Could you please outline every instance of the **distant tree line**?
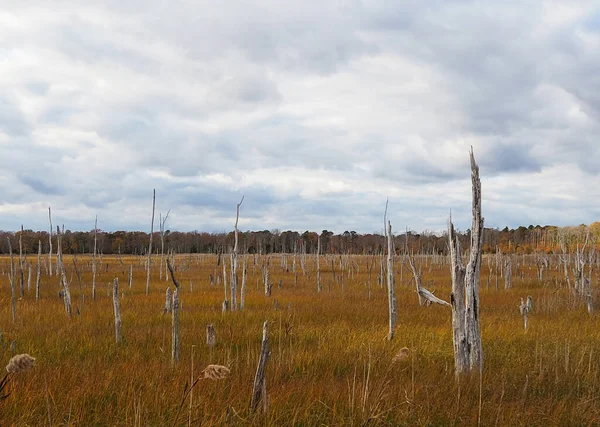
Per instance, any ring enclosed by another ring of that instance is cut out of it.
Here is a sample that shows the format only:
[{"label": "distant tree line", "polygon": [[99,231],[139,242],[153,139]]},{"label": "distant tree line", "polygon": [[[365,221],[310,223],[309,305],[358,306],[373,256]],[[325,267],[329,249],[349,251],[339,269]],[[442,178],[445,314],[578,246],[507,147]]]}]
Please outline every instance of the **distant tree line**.
[{"label": "distant tree line", "polygon": [[[356,254],[379,254],[385,251],[384,235],[378,234],[361,234],[350,230],[339,234],[326,230],[320,232],[308,231],[301,233],[294,231],[264,230],[239,232],[240,253],[260,254],[301,252],[316,253],[318,238],[321,237],[322,253],[339,254],[345,253]],[[600,223],[596,222],[588,226],[582,225],[575,227],[535,226],[484,230],[484,253],[555,253],[560,250],[560,242],[566,242],[569,246],[583,241],[588,230],[596,242],[600,242]],[[181,232],[165,230],[166,246],[178,253],[217,253],[230,251],[234,243],[234,233]],[[110,232],[98,230],[98,251],[107,254],[130,254],[141,255],[147,252],[149,233],[137,231],[118,231]],[[408,232],[408,243],[410,251],[417,253],[446,255],[448,251],[448,243],[447,234],[425,231],[420,233]],[[62,253],[70,254],[91,253],[93,249],[94,231],[75,231],[65,230],[62,239]],[[22,238],[24,253],[37,253],[40,240],[43,252],[48,253],[48,231],[24,230]],[[19,232],[0,231],[0,254],[8,254],[8,243],[7,239],[11,239],[13,251],[18,251]],[[395,246],[398,253],[404,250],[406,239],[406,233],[401,233],[395,236]],[[458,233],[463,249],[469,248],[470,230]],[[154,236],[155,241],[159,241],[159,231]]]}]

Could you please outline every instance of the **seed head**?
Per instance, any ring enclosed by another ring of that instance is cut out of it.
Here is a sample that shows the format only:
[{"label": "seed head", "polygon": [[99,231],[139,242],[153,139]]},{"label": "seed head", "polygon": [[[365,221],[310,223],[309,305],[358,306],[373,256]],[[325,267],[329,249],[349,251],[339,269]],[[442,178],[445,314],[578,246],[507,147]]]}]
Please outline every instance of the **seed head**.
[{"label": "seed head", "polygon": [[227,378],[230,374],[230,369],[224,366],[220,365],[208,365],[202,372],[203,378],[218,380]]},{"label": "seed head", "polygon": [[35,359],[27,354],[21,354],[15,356],[10,359],[8,364],[6,367],[7,372],[12,373],[17,373],[29,371],[33,367]]},{"label": "seed head", "polygon": [[409,349],[406,347],[401,348],[398,353],[393,357],[392,362],[397,362],[406,360],[409,356]]}]

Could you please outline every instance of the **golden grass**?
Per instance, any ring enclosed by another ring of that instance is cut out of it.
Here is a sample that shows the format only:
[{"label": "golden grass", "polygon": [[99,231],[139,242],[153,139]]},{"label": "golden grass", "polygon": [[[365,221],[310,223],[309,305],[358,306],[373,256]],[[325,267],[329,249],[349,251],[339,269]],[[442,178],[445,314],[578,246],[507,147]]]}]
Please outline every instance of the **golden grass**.
[{"label": "golden grass", "polygon": [[[252,255],[248,260],[248,283],[245,312],[221,313],[223,285],[210,286],[209,275],[222,275],[222,267],[216,268],[216,256],[177,256],[177,276],[182,285],[194,281],[192,294],[187,285],[182,287],[180,321],[181,361],[173,367],[170,362],[171,318],[163,313],[165,290],[171,282],[159,281],[158,262],[154,264],[150,295],[145,295],[144,258],[104,257],[98,268],[97,302],[91,300],[91,256],[77,256],[82,276],[81,287],[74,274],[71,288],[74,316],[70,321],[58,296],[59,278],[42,275],[41,301],[36,301],[33,287],[17,304],[17,323],[12,322],[8,278],[0,289],[0,356],[7,361],[12,355],[10,342],[15,341],[16,352],[37,355],[36,368],[11,383],[11,395],[0,403],[0,425],[58,425],[187,425],[224,425],[469,425],[477,423],[480,386],[478,375],[454,380],[450,309],[444,306],[420,307],[406,268],[400,277],[400,261],[397,265],[398,324],[395,341],[387,342],[387,292],[377,284],[378,265],[373,269],[371,297],[369,301],[367,257],[355,257],[361,272],[345,273],[342,291],[338,258],[335,263],[337,280],[333,282],[330,262],[321,262],[324,292],[317,294],[313,261],[307,258],[307,275],[303,277],[298,260],[299,282],[295,288],[291,259],[288,255],[289,273],[280,267],[279,256],[271,256],[272,297],[265,297],[261,279],[261,257],[255,267]],[[563,271],[552,269],[539,284],[532,257],[530,266],[513,267],[513,290],[486,288],[488,272],[485,260],[482,273],[481,318],[484,353],[481,423],[485,425],[586,425],[600,423],[600,321],[598,315],[589,316],[568,290],[555,286]],[[265,320],[269,320],[270,357],[266,375],[269,408],[266,414],[251,415],[248,409]],[[226,381],[204,381],[194,391],[193,408],[178,420],[179,402],[189,380],[193,344],[195,366],[219,365],[232,369]],[[423,263],[423,282],[439,296],[447,299],[451,289],[448,265],[432,265]],[[124,296],[121,300],[123,343],[114,343],[114,318],[109,284],[119,276]],[[519,309],[520,298],[531,294],[535,304],[525,333]],[[213,323],[216,333],[216,346],[206,346],[206,326]],[[390,363],[404,347],[410,349],[402,363]],[[134,263],[133,288],[126,287],[129,264]],[[66,256],[67,277],[71,278],[72,260]],[[0,258],[0,268],[7,272],[8,258]]]}]

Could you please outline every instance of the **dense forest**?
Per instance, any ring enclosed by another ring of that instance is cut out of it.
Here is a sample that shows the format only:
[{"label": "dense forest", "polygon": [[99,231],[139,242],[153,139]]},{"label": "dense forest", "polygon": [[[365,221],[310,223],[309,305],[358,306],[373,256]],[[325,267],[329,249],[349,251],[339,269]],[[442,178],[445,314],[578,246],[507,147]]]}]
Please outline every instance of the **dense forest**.
[{"label": "dense forest", "polygon": [[[321,236],[322,253],[340,254],[338,253],[364,254],[383,253],[384,237],[379,234],[360,234],[354,231],[346,231],[338,235],[324,229],[320,233],[309,231],[301,233],[294,231],[264,230],[239,232],[241,253],[255,253],[260,254],[301,252],[316,253],[318,236]],[[583,242],[588,230],[596,243],[600,241],[600,222],[596,222],[588,226],[584,224],[574,227],[538,226],[521,226],[515,229],[484,229],[483,253],[555,253],[559,251],[561,243],[572,245]],[[165,247],[173,250],[178,253],[216,253],[230,250],[234,241],[233,233],[182,232],[165,230],[163,236]],[[144,254],[148,247],[149,233],[137,231],[118,231],[110,232],[97,230],[98,250],[105,254]],[[447,254],[447,233],[426,232],[409,232],[408,242],[410,250],[417,253],[438,254]],[[94,241],[94,230],[84,232],[65,230],[62,237],[62,252],[71,254],[92,252]],[[23,249],[25,253],[37,253],[40,241],[44,253],[48,252],[49,240],[48,231],[24,230],[22,235]],[[13,251],[18,250],[18,240],[20,232],[0,231],[0,253],[4,254],[8,253],[8,238],[12,243]],[[396,249],[399,253],[406,245],[406,233],[400,233],[395,236],[396,242]],[[463,249],[469,246],[469,230],[459,233]],[[154,232],[155,251],[160,252],[161,232]]]}]

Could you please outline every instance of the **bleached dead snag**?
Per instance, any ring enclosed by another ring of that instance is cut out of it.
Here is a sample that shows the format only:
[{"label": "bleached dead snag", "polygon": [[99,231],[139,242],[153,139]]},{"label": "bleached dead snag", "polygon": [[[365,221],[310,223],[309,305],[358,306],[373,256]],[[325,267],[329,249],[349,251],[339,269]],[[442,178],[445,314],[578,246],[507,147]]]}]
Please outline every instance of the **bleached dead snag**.
[{"label": "bleached dead snag", "polygon": [[53,276],[52,261],[52,249],[53,251],[52,244],[52,237],[53,229],[51,215],[51,207],[48,208],[49,214],[49,221],[50,225],[49,236],[49,251],[48,255],[49,265],[49,276]]},{"label": "bleached dead snag", "polygon": [[227,282],[226,261],[226,260],[223,256],[223,275],[224,295],[224,300],[222,306],[222,311],[225,312],[229,309],[229,302],[228,297]]},{"label": "bleached dead snag", "polygon": [[321,245],[321,237],[319,236],[318,238],[317,255],[316,259],[317,263],[317,292],[322,292],[321,276],[320,265]]},{"label": "bleached dead snag", "polygon": [[97,267],[96,265],[97,243],[97,216],[96,216],[94,228],[94,243],[92,263],[92,300],[95,301],[96,299],[96,278],[97,270],[96,272]]},{"label": "bleached dead snag", "polygon": [[[169,215],[170,209],[163,219],[162,214],[159,214],[159,224],[161,244],[161,259],[159,276],[159,280],[162,280],[163,275],[164,257],[165,259],[164,250],[165,225]],[[168,278],[165,270],[165,277],[168,281]]]},{"label": "bleached dead snag", "polygon": [[63,287],[63,298],[65,309],[70,318],[72,315],[72,310],[70,288],[69,282],[67,280],[64,268],[62,261],[62,252],[61,250],[62,242],[60,229],[57,225],[57,268],[59,268],[61,276],[61,280]]},{"label": "bleached dead snag", "polygon": [[408,249],[408,233],[407,231],[406,248],[407,258],[412,272],[416,287],[416,290],[419,297],[419,303],[422,307],[424,300],[427,305],[429,305],[433,303],[447,306],[451,306],[449,303],[437,297],[431,292],[422,286],[421,281],[421,274],[417,270],[415,265],[414,260]]},{"label": "bleached dead snag", "polygon": [[245,305],[245,294],[246,290],[247,274],[247,258],[248,257],[244,256],[242,270],[242,279],[240,297],[240,310],[244,311]]},{"label": "bleached dead snag", "polygon": [[255,376],[251,401],[250,408],[252,412],[255,412],[260,402],[263,401],[263,407],[266,412],[266,400],[267,402],[265,375],[267,362],[270,355],[268,347],[268,321],[265,321],[263,327],[263,335],[261,348],[261,352]]},{"label": "bleached dead snag", "polygon": [[524,328],[526,332],[528,328],[528,314],[532,311],[533,307],[533,303],[532,298],[531,296],[528,296],[526,302],[522,297],[521,299],[521,303],[519,308],[520,312],[524,319]]},{"label": "bleached dead snag", "polygon": [[40,292],[41,270],[41,264],[42,244],[40,239],[38,242],[38,250],[37,267],[36,288],[36,300],[40,300]]},{"label": "bleached dead snag", "polygon": [[456,375],[469,372],[482,367],[483,359],[479,318],[479,285],[482,251],[484,219],[481,215],[481,184],[479,176],[479,168],[475,161],[472,148],[470,154],[472,189],[472,212],[471,245],[468,264],[465,269],[461,259],[461,250],[459,240],[455,232],[451,217],[449,223],[449,240],[451,264],[452,288],[451,302],[455,366]]},{"label": "bleached dead snag", "polygon": [[22,236],[24,232],[24,229],[22,224],[21,226],[21,230],[19,234],[19,262],[20,284],[20,296],[24,298],[25,292],[24,268],[23,261],[23,251]]},{"label": "bleached dead snag", "polygon": [[31,264],[27,263],[28,274],[27,283],[27,291],[30,292],[31,288],[31,283],[32,271]]},{"label": "bleached dead snag", "polygon": [[388,340],[392,340],[394,337],[394,331],[397,319],[397,314],[394,279],[394,252],[391,222],[388,221],[387,230],[387,249],[388,253],[387,262],[387,277],[388,297],[389,321]]},{"label": "bleached dead snag", "polygon": [[238,278],[237,274],[238,260],[238,236],[239,232],[238,227],[240,207],[244,200],[244,196],[242,196],[241,200],[236,206],[236,218],[234,226],[234,246],[232,255],[231,278],[231,308],[234,312],[237,308],[237,292]]},{"label": "bleached dead snag", "polygon": [[133,273],[133,264],[131,264],[129,268],[128,282],[128,286],[131,290],[132,285]]},{"label": "bleached dead snag", "polygon": [[153,238],[153,231],[155,211],[155,197],[156,193],[154,188],[153,193],[152,218],[151,223],[151,229],[149,239],[149,245],[147,263],[147,273],[146,290],[146,294],[149,294],[150,287],[151,265],[152,246]]},{"label": "bleached dead snag", "polygon": [[14,260],[12,252],[12,248],[10,238],[7,237],[9,251],[10,257],[10,266],[9,279],[11,290],[11,295],[12,317],[13,323],[16,322],[16,305],[17,297],[16,299],[15,280],[15,271]]},{"label": "bleached dead snag", "polygon": [[505,264],[504,274],[505,284],[505,289],[511,289],[512,287],[512,261],[510,255],[506,257]]},{"label": "bleached dead snag", "polygon": [[270,297],[272,292],[272,285],[270,281],[269,274],[269,270],[268,266],[265,266],[264,269],[263,279],[264,283],[264,288],[265,296]]},{"label": "bleached dead snag", "polygon": [[209,324],[208,326],[207,324],[206,337],[206,345],[212,348],[216,345],[216,335],[215,331],[214,326],[213,324]]},{"label": "bleached dead snag", "polygon": [[121,317],[119,299],[118,278],[115,278],[113,282],[113,301],[115,321],[115,338],[117,344],[121,343],[122,339],[121,322]]},{"label": "bleached dead snag", "polygon": [[173,292],[172,307],[172,363],[175,363],[179,361],[180,348],[179,335],[179,306],[180,308],[179,293],[180,285],[178,281],[175,276],[173,268],[168,258],[167,259],[167,266],[169,270],[173,283],[175,286],[175,291]]}]

